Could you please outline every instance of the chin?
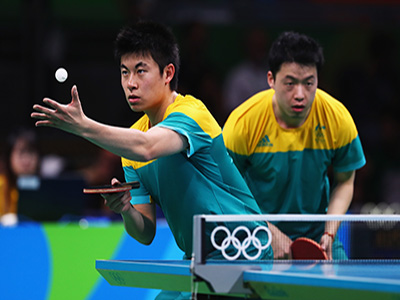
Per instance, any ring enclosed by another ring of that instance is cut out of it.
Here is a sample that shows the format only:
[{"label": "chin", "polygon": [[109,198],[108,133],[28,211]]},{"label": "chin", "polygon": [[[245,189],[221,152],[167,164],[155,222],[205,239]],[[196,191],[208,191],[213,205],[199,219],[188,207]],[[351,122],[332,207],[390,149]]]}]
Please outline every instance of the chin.
[{"label": "chin", "polygon": [[143,109],[140,109],[136,107],[131,107],[131,110],[134,112],[143,112]]}]

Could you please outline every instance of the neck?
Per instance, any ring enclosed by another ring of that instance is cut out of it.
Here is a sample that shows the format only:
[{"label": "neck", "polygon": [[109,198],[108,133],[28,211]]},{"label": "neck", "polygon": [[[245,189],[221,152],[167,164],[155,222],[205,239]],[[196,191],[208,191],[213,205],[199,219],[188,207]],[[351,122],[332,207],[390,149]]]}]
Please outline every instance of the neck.
[{"label": "neck", "polygon": [[177,91],[172,91],[162,100],[160,105],[158,105],[155,109],[146,111],[145,112],[148,117],[150,121],[150,127],[151,127],[159,123],[163,120],[165,113],[169,105],[173,103],[178,95]]}]

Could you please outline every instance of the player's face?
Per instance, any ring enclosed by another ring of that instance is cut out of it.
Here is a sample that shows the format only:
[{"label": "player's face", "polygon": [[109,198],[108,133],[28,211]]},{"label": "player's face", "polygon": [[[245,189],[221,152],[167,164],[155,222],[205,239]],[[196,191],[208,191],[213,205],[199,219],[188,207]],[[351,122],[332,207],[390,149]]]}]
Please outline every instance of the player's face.
[{"label": "player's face", "polygon": [[144,111],[145,113],[158,110],[166,96],[169,89],[168,80],[166,80],[164,75],[165,71],[162,75],[157,64],[149,54],[145,56],[134,54],[127,54],[121,57],[121,63],[120,67],[121,71],[121,83],[128,103],[133,111]]},{"label": "player's face", "polygon": [[268,81],[270,86],[275,90],[275,94],[273,98],[273,103],[275,115],[279,123],[285,127],[297,127],[302,125],[306,119],[311,109],[315,96],[318,83],[317,72],[316,66],[307,66],[294,63],[284,63],[273,79],[272,72],[268,72]]}]

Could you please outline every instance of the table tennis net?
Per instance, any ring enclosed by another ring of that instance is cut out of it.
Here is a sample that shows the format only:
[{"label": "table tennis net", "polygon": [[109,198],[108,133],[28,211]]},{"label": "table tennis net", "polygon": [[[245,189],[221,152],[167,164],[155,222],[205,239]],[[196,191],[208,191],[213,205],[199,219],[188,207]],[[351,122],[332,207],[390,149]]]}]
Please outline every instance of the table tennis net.
[{"label": "table tennis net", "polygon": [[[334,233],[334,243],[332,249],[332,256],[334,261],[359,260],[400,260],[400,215],[226,215],[222,216],[212,215],[202,215],[194,217],[193,240],[193,250],[194,258],[199,264],[210,258],[226,260],[259,260],[269,256],[266,253],[272,244],[273,249],[280,243],[284,243],[286,235],[293,241],[297,238],[304,237],[311,238],[320,244],[321,236]],[[285,234],[280,236],[272,227],[275,227]],[[291,259],[291,257],[282,257],[279,259]]]}]

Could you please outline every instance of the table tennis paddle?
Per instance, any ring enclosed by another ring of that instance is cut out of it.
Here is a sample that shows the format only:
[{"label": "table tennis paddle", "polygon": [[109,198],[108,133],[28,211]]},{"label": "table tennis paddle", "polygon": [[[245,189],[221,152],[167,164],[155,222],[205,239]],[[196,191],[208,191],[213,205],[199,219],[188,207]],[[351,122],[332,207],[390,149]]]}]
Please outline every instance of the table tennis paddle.
[{"label": "table tennis paddle", "polygon": [[134,182],[130,182],[122,183],[118,185],[111,185],[97,186],[85,188],[83,189],[83,193],[88,194],[100,194],[113,193],[124,192],[133,189],[139,188],[140,184],[138,181],[132,181]]},{"label": "table tennis paddle", "polygon": [[311,239],[303,237],[299,238],[297,238],[290,246],[293,260],[294,259],[305,260],[309,259],[310,260],[327,260],[328,258],[326,253],[321,247],[318,243]]}]

